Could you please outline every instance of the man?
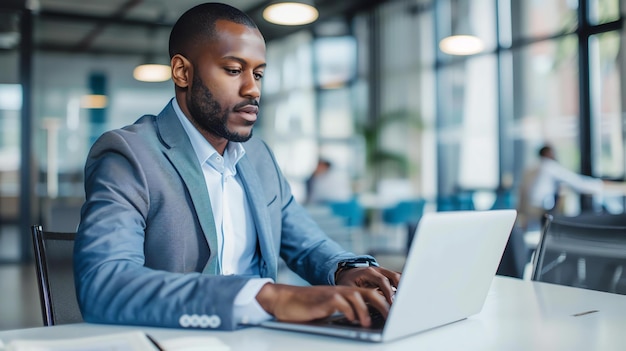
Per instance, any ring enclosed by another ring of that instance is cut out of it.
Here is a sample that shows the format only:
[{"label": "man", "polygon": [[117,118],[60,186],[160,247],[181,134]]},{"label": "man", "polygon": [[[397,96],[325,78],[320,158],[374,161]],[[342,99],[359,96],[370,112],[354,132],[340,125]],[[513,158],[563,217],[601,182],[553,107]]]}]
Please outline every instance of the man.
[{"label": "man", "polygon": [[[175,97],[158,116],[144,116],[130,126],[105,133],[92,147],[85,165],[86,202],[83,207],[75,245],[75,277],[79,302],[84,319],[89,322],[131,324],[170,327],[195,327],[231,330],[242,324],[254,324],[270,318],[293,321],[303,321],[326,317],[338,311],[366,326],[370,324],[366,301],[386,315],[400,277],[398,273],[379,267],[370,256],[357,257],[345,251],[327,237],[293,198],[289,186],[267,145],[251,135],[256,121],[265,66],[265,42],[254,22],[241,11],[224,4],[209,3],[195,6],[180,17],[169,36],[172,77],[175,87]],[[279,254],[291,269],[316,286],[304,287],[275,284]]]},{"label": "man", "polygon": [[564,167],[557,162],[554,150],[551,145],[545,145],[539,149],[539,163],[535,166],[527,171],[524,175],[520,189],[520,205],[519,203],[520,220],[524,220],[524,227],[538,227],[545,213],[558,211],[558,194],[561,186],[566,186],[575,191],[582,194],[597,195],[602,195],[604,188],[604,182],[600,179],[578,174]]},{"label": "man", "polygon": [[348,174],[335,168],[330,161],[320,158],[315,170],[307,181],[307,204],[323,204],[331,202],[346,202],[351,200],[353,196],[352,192],[352,188]]}]

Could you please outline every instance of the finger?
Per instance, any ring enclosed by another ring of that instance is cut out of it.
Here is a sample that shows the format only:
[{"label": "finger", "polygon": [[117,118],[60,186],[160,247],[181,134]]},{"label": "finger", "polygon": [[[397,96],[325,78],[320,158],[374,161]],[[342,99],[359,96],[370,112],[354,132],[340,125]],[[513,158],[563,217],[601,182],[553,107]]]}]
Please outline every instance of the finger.
[{"label": "finger", "polygon": [[345,295],[345,293],[338,293],[333,296],[331,300],[331,304],[335,311],[342,313],[346,318],[352,322],[354,322],[356,319],[357,314],[356,314],[351,302],[349,300]]},{"label": "finger", "polygon": [[391,283],[394,287],[398,287],[401,277],[401,273],[381,268],[381,273],[387,277],[391,282]]},{"label": "finger", "polygon": [[352,285],[364,288],[378,288],[390,304],[394,293],[392,283],[383,273],[390,273],[392,272],[381,268],[370,267],[361,269],[356,268],[351,272],[346,273],[350,274],[349,279],[345,279]]},{"label": "finger", "polygon": [[[349,302],[358,320],[359,324],[365,327],[369,327],[371,324],[371,320],[366,302],[366,298],[363,297],[363,294],[371,294],[371,289],[360,289],[356,290],[352,290],[344,296]],[[351,319],[352,322],[356,319]]]},{"label": "finger", "polygon": [[356,268],[346,271],[339,283],[346,286],[356,286],[366,288],[378,288],[390,304],[395,293],[395,289],[399,283],[401,274],[381,267],[369,267],[367,268]]},{"label": "finger", "polygon": [[393,286],[393,282],[384,274],[392,272],[385,269],[377,269],[371,272],[373,273],[367,278],[369,280],[368,285],[371,285],[377,288],[383,295],[389,304],[391,304],[393,296],[395,293],[395,286]]},{"label": "finger", "polygon": [[386,319],[388,315],[389,311],[390,305],[383,296],[379,294],[376,290],[372,290],[366,297],[367,301],[370,305],[378,310],[384,317]]}]

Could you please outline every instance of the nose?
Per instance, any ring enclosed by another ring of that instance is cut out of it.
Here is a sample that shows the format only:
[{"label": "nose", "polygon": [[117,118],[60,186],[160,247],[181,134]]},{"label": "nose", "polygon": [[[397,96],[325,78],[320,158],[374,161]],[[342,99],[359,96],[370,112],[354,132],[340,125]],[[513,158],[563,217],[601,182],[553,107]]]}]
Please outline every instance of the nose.
[{"label": "nose", "polygon": [[247,71],[246,73],[242,75],[241,89],[240,93],[242,97],[253,99],[259,99],[261,94],[261,84],[260,80],[255,79],[255,73],[251,71]]}]

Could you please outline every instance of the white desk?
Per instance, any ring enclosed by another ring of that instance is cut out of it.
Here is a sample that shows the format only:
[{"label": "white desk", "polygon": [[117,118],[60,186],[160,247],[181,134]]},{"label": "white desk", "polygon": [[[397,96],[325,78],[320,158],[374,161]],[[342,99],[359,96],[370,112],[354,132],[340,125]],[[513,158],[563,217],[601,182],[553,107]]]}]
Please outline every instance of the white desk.
[{"label": "white desk", "polygon": [[[48,339],[89,336],[139,329],[146,331],[159,340],[182,336],[209,335],[217,337],[230,346],[232,351],[245,350],[265,351],[270,350],[391,350],[395,351],[408,350],[482,350],[512,351],[517,350],[583,351],[604,350],[626,350],[626,296],[508,278],[496,277],[483,310],[478,314],[462,321],[390,343],[377,344],[298,333],[277,331],[254,327],[232,332],[225,332],[98,325],[94,324],[79,324],[16,330],[0,332],[0,340],[7,342],[15,338],[38,339]],[[599,311],[577,317],[572,315],[591,310]]]}]

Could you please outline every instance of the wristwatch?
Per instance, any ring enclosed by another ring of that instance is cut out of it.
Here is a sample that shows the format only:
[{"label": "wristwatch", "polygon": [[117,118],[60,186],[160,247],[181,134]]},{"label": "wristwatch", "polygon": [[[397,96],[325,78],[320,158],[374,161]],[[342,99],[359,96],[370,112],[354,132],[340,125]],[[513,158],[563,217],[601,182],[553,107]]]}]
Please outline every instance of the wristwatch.
[{"label": "wristwatch", "polygon": [[379,267],[379,265],[375,259],[371,258],[363,257],[358,258],[350,259],[343,260],[338,263],[338,267],[335,273],[335,283],[339,275],[342,271],[354,268],[375,267]]},{"label": "wristwatch", "polygon": [[355,268],[370,267],[379,267],[379,265],[375,259],[371,258],[363,257],[358,258],[349,259],[338,262],[338,271],[345,269]]}]

